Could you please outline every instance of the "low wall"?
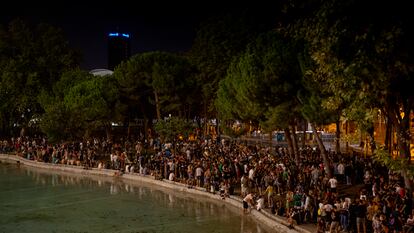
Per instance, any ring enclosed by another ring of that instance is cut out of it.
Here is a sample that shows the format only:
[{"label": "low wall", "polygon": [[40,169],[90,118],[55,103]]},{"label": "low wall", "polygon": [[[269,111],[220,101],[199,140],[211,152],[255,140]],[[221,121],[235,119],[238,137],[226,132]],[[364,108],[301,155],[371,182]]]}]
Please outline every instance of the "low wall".
[{"label": "low wall", "polygon": [[[23,165],[37,168],[58,171],[69,172],[73,174],[90,175],[109,177],[115,177],[126,180],[144,182],[166,188],[181,192],[193,194],[221,201],[222,202],[238,208],[242,211],[242,199],[236,196],[232,196],[223,200],[220,196],[205,191],[205,189],[196,187],[192,188],[188,188],[187,185],[167,180],[157,180],[152,176],[143,176],[135,173],[131,174],[126,173],[119,176],[118,175],[115,170],[94,168],[86,169],[80,166],[56,164],[40,162],[25,159],[15,155],[10,155],[0,154],[0,162],[16,163],[18,162]],[[250,214],[260,222],[279,233],[296,232],[309,233],[313,232],[299,226],[295,226],[295,229],[289,229],[285,218],[275,216],[265,210],[259,211],[252,209]]]}]

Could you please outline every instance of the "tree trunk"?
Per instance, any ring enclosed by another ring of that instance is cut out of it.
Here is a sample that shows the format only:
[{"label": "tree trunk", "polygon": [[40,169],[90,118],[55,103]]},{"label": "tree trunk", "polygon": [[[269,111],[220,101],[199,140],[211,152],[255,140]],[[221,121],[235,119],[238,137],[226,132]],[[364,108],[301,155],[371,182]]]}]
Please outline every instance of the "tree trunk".
[{"label": "tree trunk", "polygon": [[83,137],[86,141],[87,140],[90,138],[90,129],[86,128],[84,132]]},{"label": "tree trunk", "polygon": [[305,148],[306,144],[307,135],[306,134],[307,128],[307,124],[306,120],[303,120],[303,131],[301,144],[302,148]]},{"label": "tree trunk", "polygon": [[[410,122],[410,108],[405,108],[404,114],[402,117],[399,108],[393,108],[392,121],[393,125],[396,129],[397,133],[397,142],[399,153],[400,158],[407,159],[407,163],[409,164],[411,163],[410,156],[410,130],[409,126]],[[407,175],[407,170],[402,169],[400,172],[404,179],[406,189],[408,189],[411,193],[412,189],[412,176]]]},{"label": "tree trunk", "polygon": [[106,136],[107,140],[112,141],[112,128],[110,122],[109,124],[105,126]]},{"label": "tree trunk", "polygon": [[217,117],[216,120],[216,135],[217,133],[216,138],[216,143],[219,144],[221,140],[220,131],[219,123],[219,119]]},{"label": "tree trunk", "polygon": [[144,139],[147,140],[148,138],[148,119],[146,118],[144,118]]},{"label": "tree trunk", "polygon": [[[348,135],[349,131],[349,126],[348,119],[345,124],[345,135]],[[347,139],[346,141],[345,146],[345,150],[347,154],[349,150],[349,143]]]},{"label": "tree trunk", "polygon": [[[409,163],[410,161],[410,138],[411,140],[410,133],[410,109],[408,108],[407,107],[403,113],[400,112],[400,108],[394,106],[390,111],[390,115],[392,126],[396,129],[397,137],[397,142],[398,150],[400,158],[407,159]],[[405,114],[403,115],[400,114]]]},{"label": "tree trunk", "polygon": [[160,120],[161,119],[160,108],[159,98],[158,94],[156,90],[154,90],[154,95],[156,108],[157,120]]},{"label": "tree trunk", "polygon": [[22,126],[22,127],[20,131],[20,137],[23,138],[26,134],[26,127]]},{"label": "tree trunk", "polygon": [[295,127],[296,126],[292,125],[290,127],[292,131],[292,143],[294,156],[296,165],[299,167],[300,162],[299,151],[298,146],[296,132]]},{"label": "tree trunk", "polygon": [[371,148],[371,153],[372,155],[375,154],[376,148],[377,148],[374,135],[374,129],[372,128],[373,129],[368,131],[369,137],[369,141],[370,139],[369,145]]},{"label": "tree trunk", "polygon": [[271,129],[269,132],[269,145],[272,150],[273,147],[273,133]]},{"label": "tree trunk", "polygon": [[410,141],[409,116],[405,116],[401,121],[400,125],[397,126],[397,139],[400,156],[402,158],[410,159],[410,152],[409,147]]},{"label": "tree trunk", "polygon": [[186,120],[189,121],[191,116],[191,106],[189,103],[188,107],[188,111],[186,115]]},{"label": "tree trunk", "polygon": [[385,138],[385,142],[384,142],[386,150],[391,154],[392,146],[391,137],[392,127],[391,120],[390,122],[389,117],[387,117],[386,120],[386,127]]},{"label": "tree trunk", "polygon": [[404,180],[404,184],[407,192],[406,193],[410,195],[411,195],[412,191],[413,182],[412,178],[413,180],[412,176],[411,176],[404,170],[402,170],[401,173],[402,177],[403,175]]},{"label": "tree trunk", "polygon": [[317,142],[318,146],[320,150],[321,155],[323,159],[325,170],[328,176],[328,177],[332,177],[333,174],[332,173],[329,160],[328,157],[325,147],[318,133],[314,123],[310,123],[313,131],[313,134]]},{"label": "tree trunk", "polygon": [[1,120],[0,125],[0,137],[5,137],[10,135],[7,135],[8,130],[7,129],[7,119],[5,118],[5,114],[1,114],[0,117]]},{"label": "tree trunk", "polygon": [[204,114],[204,136],[206,136],[208,132],[208,122],[207,118],[208,120],[207,113],[207,103],[205,99],[204,102],[204,107],[203,105],[204,110],[203,108]]},{"label": "tree trunk", "polygon": [[340,133],[341,135],[340,126],[340,120],[338,117],[338,120],[336,121],[336,125],[335,142],[335,150],[336,154],[340,154],[341,153],[340,146]]},{"label": "tree trunk", "polygon": [[293,157],[293,145],[290,131],[287,127],[286,129],[284,129],[285,134],[285,138],[288,145],[288,152],[290,157]]}]

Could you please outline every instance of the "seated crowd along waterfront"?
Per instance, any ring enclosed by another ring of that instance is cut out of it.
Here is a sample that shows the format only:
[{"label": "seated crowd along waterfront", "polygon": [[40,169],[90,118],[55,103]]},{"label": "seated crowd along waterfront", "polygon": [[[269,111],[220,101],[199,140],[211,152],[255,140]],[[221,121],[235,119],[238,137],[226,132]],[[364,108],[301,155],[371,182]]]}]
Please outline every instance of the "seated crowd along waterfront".
[{"label": "seated crowd along waterfront", "polygon": [[[402,177],[369,158],[364,158],[354,154],[339,154],[329,151],[329,165],[333,172],[332,178],[328,176],[319,151],[310,147],[300,148],[300,162],[297,166],[285,147],[266,147],[258,145],[250,145],[222,140],[221,144],[210,140],[202,140],[189,142],[181,141],[174,145],[170,143],[163,144],[158,140],[121,140],[114,142],[95,138],[89,141],[49,144],[46,139],[23,137],[2,141],[0,148],[1,153],[14,153],[27,159],[50,163],[80,166],[87,168],[113,169],[121,173],[136,173],[142,175],[151,175],[158,179],[165,179],[186,184],[190,188],[194,186],[204,188],[206,192],[216,193],[225,198],[231,195],[237,195],[243,198],[251,194],[254,200],[247,205],[285,218],[291,224],[316,224],[318,232],[337,232],[341,231],[358,232],[414,232],[413,193],[405,188]],[[343,192],[348,189],[354,192]]]}]

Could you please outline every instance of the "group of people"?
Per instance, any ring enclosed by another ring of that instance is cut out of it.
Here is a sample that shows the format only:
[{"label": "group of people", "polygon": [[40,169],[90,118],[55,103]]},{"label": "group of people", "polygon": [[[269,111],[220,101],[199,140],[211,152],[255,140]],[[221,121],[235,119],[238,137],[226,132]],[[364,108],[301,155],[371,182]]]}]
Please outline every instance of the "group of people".
[{"label": "group of people", "polygon": [[[329,164],[324,164],[318,149],[307,146],[299,150],[301,163],[297,165],[285,147],[268,147],[224,140],[218,142],[209,140],[183,141],[176,143],[162,143],[158,140],[120,140],[116,142],[94,139],[90,141],[56,144],[50,145],[45,138],[14,138],[2,142],[0,150],[5,151],[15,151],[19,156],[45,162],[94,167],[105,169],[114,169],[120,172],[138,173],[142,175],[151,175],[158,179],[168,179],[172,181],[184,183],[190,188],[196,186],[212,193],[219,193],[224,199],[230,195],[239,195],[243,200],[243,209],[247,214],[252,207],[258,210],[267,210],[288,220],[289,225],[309,223],[316,224],[318,232],[356,232],[361,233],[372,232],[376,233],[387,232],[413,232],[414,227],[412,194],[405,187],[401,176],[369,158],[354,155],[339,154],[329,151]],[[340,193],[338,186],[352,186],[356,191],[352,193]],[[326,169],[328,165],[334,173],[329,177]]]}]

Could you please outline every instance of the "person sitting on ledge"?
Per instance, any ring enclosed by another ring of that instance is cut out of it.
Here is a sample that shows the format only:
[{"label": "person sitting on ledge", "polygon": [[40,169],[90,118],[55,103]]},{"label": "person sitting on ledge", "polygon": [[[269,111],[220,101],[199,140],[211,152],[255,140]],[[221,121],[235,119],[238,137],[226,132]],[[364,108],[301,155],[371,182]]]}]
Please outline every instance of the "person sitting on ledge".
[{"label": "person sitting on ledge", "polygon": [[294,225],[293,227],[294,221],[294,217],[295,213],[292,208],[287,214],[288,216],[287,220],[288,224],[288,228],[290,229],[294,229]]},{"label": "person sitting on ledge", "polygon": [[257,210],[260,211],[261,211],[262,208],[264,208],[264,204],[265,200],[263,195],[260,195],[258,200],[255,202],[257,202],[256,207]]}]

